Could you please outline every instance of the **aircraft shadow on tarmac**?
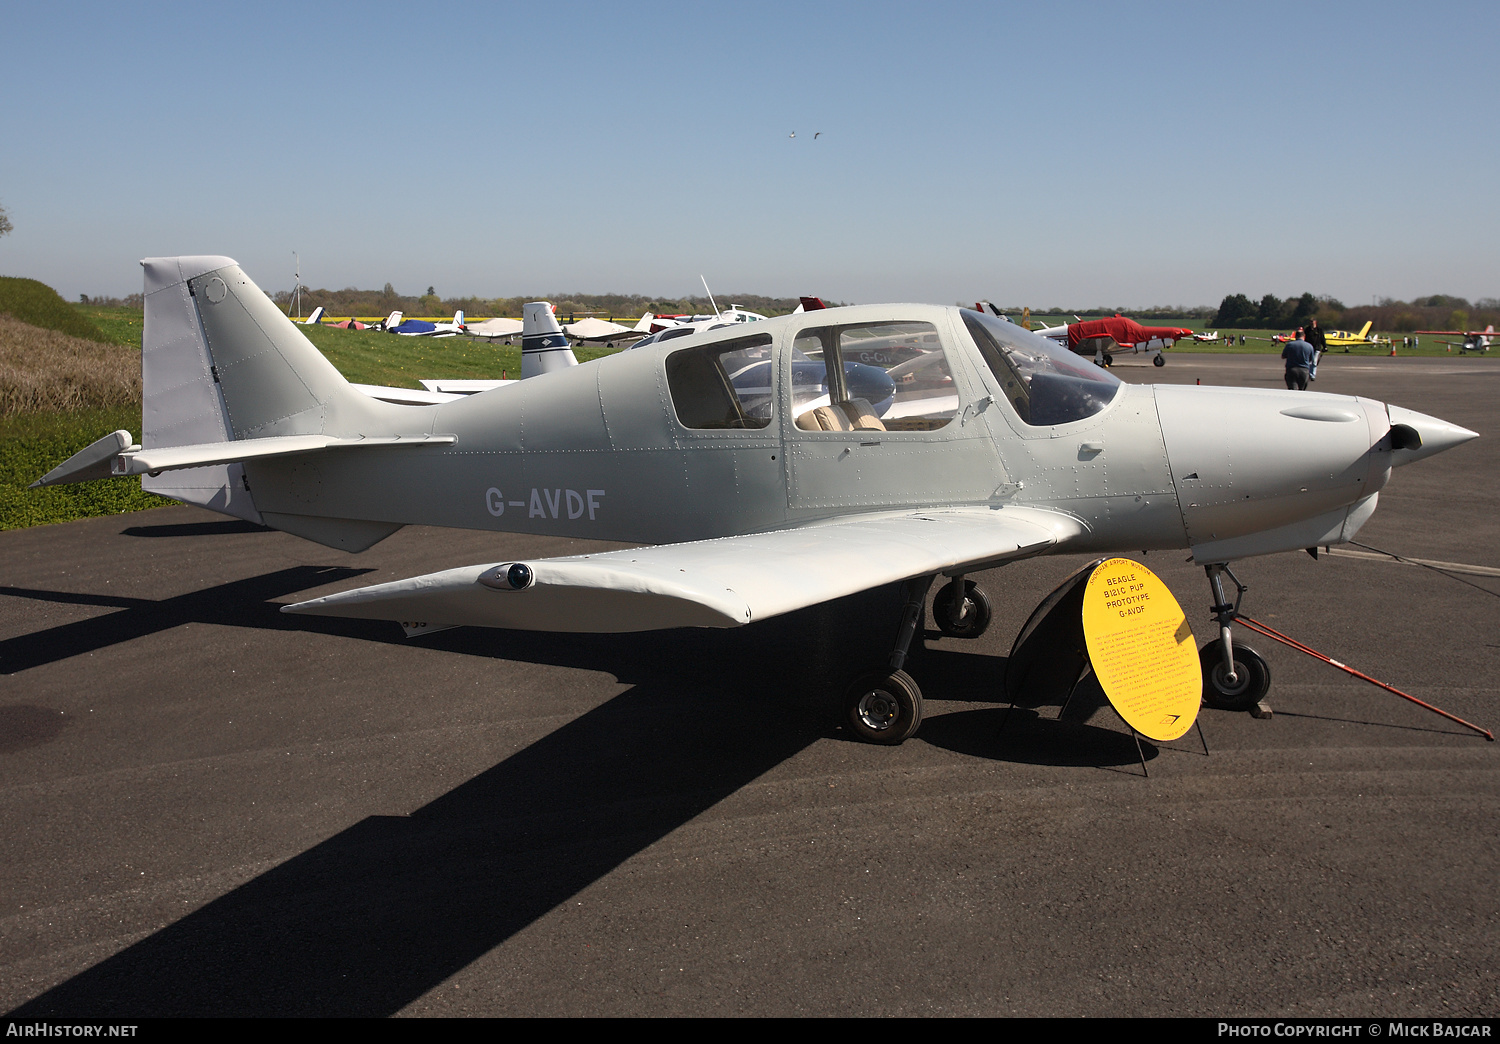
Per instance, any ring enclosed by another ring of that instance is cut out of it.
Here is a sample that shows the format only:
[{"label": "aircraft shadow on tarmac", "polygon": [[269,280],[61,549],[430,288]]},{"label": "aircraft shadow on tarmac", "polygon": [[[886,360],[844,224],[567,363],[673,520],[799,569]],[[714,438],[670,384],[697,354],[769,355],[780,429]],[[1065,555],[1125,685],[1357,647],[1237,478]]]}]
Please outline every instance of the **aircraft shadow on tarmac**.
[{"label": "aircraft shadow on tarmac", "polygon": [[790,723],[767,729],[763,704],[728,699],[708,715],[669,686],[642,685],[608,701],[408,816],[369,817],[23,1005],[11,1015],[191,1016],[387,1015],[396,1012],[647,847],[820,737],[818,730]]},{"label": "aircraft shadow on tarmac", "polygon": [[0,586],[0,596],[115,608],[120,611],[71,622],[0,641],[0,673],[11,674],[112,646],[188,623],[211,623],[289,630],[302,629],[267,604],[268,600],[360,575],[370,570],[338,567],[301,566],[251,577],[161,600],[73,593]]},{"label": "aircraft shadow on tarmac", "polygon": [[227,519],[220,521],[132,526],[121,530],[121,535],[142,538],[156,538],[263,533],[273,532],[269,527],[238,519]]},{"label": "aircraft shadow on tarmac", "polygon": [[[631,687],[408,816],[371,816],[18,1007],[11,1016],[384,1015],[398,1011],[627,861],[831,731],[827,714],[807,712],[807,695],[871,649],[888,649],[900,603],[893,588],[793,614],[742,630],[559,636],[465,629],[426,636],[423,644],[469,654],[601,669],[636,682]],[[334,630],[367,640],[399,642],[388,626],[282,615],[267,600],[350,576],[355,570],[298,568],[281,571],[153,603],[113,598],[125,611],[50,629],[0,646],[11,672],[193,620],[262,627]],[[1080,724],[1039,722],[1031,709],[1018,710],[999,741],[994,738],[1000,711],[988,708],[932,717],[917,739],[980,757],[1101,766],[1137,760],[1130,736]],[[924,677],[957,679],[962,661],[1003,675],[1004,659],[927,649],[917,655]],[[954,698],[982,699],[973,682]],[[22,662],[20,640],[42,650]]]}]

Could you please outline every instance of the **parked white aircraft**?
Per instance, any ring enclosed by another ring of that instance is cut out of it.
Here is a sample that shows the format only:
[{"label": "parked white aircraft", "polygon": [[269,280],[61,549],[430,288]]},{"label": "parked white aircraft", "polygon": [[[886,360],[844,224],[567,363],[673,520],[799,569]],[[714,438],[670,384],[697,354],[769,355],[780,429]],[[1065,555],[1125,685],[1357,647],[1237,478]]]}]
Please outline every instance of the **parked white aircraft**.
[{"label": "parked white aircraft", "polygon": [[505,318],[492,318],[479,323],[469,325],[466,332],[470,335],[490,339],[504,338],[509,339],[519,335],[523,332],[524,323],[520,320]]},{"label": "parked white aircraft", "polygon": [[630,327],[595,317],[586,317],[583,319],[563,326],[564,331],[575,343],[585,343],[589,342],[604,343],[638,339],[647,336],[650,332],[650,319],[643,317],[634,327]]},{"label": "parked white aircraft", "polygon": [[[362,551],[408,523],[606,539],[658,546],[549,559],[481,563],[287,605],[286,612],[559,631],[613,631],[738,626],[882,585],[902,583],[906,610],[887,665],[850,683],[843,702],[853,733],[874,742],[900,743],[921,724],[922,693],[903,667],[934,579],[953,578],[936,601],[939,627],[960,636],[983,632],[987,605],[965,574],[1034,555],[1187,548],[1205,568],[1221,607],[1224,566],[1237,558],[1349,541],[1370,516],[1393,469],[1475,438],[1466,428],[1359,396],[1188,386],[1133,386],[1019,326],[963,308],[886,304],[823,310],[715,330],[569,367],[561,331],[526,338],[533,365],[552,371],[514,386],[435,405],[401,406],[357,392],[228,257],[182,257],[145,260],[144,429],[139,444],[124,430],[105,436],[38,480],[41,485],[138,474],[149,488],[198,504],[193,476],[209,472],[216,497],[205,505],[347,551]],[[874,343],[917,341],[930,350],[922,381],[893,389],[900,420],[886,423],[848,390],[843,354]],[[1230,635],[1231,609],[1204,653],[1210,689],[1232,698],[1270,679],[1262,661]],[[824,359],[829,401],[810,410],[794,410],[794,351]],[[742,392],[728,376],[765,361],[770,379]]]},{"label": "parked white aircraft", "polygon": [[1440,340],[1436,343],[1459,347],[1461,352],[1473,351],[1486,352],[1490,349],[1493,338],[1497,335],[1493,324],[1488,324],[1484,331],[1466,330],[1420,330],[1415,333],[1419,335],[1455,336],[1463,339],[1459,341]]}]

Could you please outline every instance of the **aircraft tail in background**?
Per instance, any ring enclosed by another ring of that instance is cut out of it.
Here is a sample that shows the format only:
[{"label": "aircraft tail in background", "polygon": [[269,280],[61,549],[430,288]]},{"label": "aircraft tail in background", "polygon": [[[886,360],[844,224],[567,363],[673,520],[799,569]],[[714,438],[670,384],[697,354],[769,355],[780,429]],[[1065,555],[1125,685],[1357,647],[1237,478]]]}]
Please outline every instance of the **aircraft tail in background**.
[{"label": "aircraft tail in background", "polygon": [[523,310],[522,351],[522,379],[577,366],[578,362],[556,317],[554,307],[547,301],[525,303]]}]

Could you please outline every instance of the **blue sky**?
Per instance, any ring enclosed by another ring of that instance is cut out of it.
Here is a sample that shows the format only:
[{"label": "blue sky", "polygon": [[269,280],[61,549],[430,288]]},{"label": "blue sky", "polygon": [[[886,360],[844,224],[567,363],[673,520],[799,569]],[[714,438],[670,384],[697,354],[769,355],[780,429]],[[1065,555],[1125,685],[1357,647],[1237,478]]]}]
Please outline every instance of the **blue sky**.
[{"label": "blue sky", "polygon": [[290,289],[296,249],[307,285],[501,296],[569,291],[692,294],[703,272],[717,293],[815,294],[846,300],[994,301],[1035,306],[1215,304],[1227,293],[1329,293],[1352,302],[1433,293],[1500,297],[1497,86],[1487,51],[1500,34],[1500,4],[951,4],[819,3],[431,4],[22,4],[8,10],[0,89],[0,198],[16,229],[0,242],[0,273],[41,278],[69,297],[139,291],[141,256],[227,253],[266,289]]}]

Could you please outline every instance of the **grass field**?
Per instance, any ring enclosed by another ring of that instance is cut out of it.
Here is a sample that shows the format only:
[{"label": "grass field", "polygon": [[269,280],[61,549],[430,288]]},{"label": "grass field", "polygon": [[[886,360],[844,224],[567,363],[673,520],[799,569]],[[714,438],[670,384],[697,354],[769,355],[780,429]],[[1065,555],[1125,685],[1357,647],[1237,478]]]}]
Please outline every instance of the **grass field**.
[{"label": "grass field", "polygon": [[105,343],[23,323],[7,315],[0,315],[0,415],[137,405],[141,402],[141,368],[139,351],[122,345]]},{"label": "grass field", "polygon": [[96,439],[116,429],[128,429],[137,437],[141,429],[141,408],[137,405],[104,409],[85,409],[66,412],[26,413],[0,418],[0,529],[12,529],[88,517],[124,513],[174,503],[169,500],[141,490],[139,478],[122,478],[28,490],[30,483]]},{"label": "grass field", "polygon": [[7,314],[20,321],[39,328],[58,331],[77,337],[99,341],[105,340],[105,336],[91,318],[64,300],[50,287],[36,280],[24,278],[0,276],[0,314]]},{"label": "grass field", "polygon": [[[520,376],[520,347],[458,338],[409,337],[369,331],[355,331],[326,327],[298,327],[312,343],[352,382],[397,387],[420,388],[419,379],[485,379]],[[581,346],[574,351],[580,362],[612,354],[615,350]]]},{"label": "grass field", "polygon": [[143,325],[143,313],[140,309],[124,308],[111,308],[71,304],[71,308],[89,320],[99,331],[100,335],[98,339],[114,344],[126,345],[139,349],[141,345]]},{"label": "grass field", "polygon": [[[1270,340],[1271,336],[1285,331],[1259,329],[1249,330],[1237,330],[1209,328],[1223,335],[1244,336],[1246,340],[1245,345],[1226,346],[1221,342],[1204,343],[1188,340],[1180,341],[1174,351],[1180,353],[1241,354],[1266,354],[1279,356],[1285,345]],[[1393,338],[1398,356],[1440,357],[1459,354],[1458,349],[1445,346],[1432,337],[1422,337],[1420,346],[1414,349],[1402,345],[1402,334],[1391,335],[1383,333],[1379,336]],[[1347,354],[1365,356],[1390,356],[1391,345],[1349,347]],[[1330,354],[1345,354],[1345,348],[1330,348]],[[1495,353],[1471,353],[1486,357]]]}]

